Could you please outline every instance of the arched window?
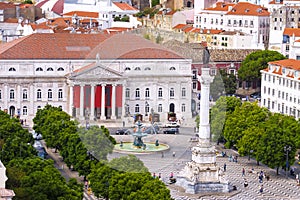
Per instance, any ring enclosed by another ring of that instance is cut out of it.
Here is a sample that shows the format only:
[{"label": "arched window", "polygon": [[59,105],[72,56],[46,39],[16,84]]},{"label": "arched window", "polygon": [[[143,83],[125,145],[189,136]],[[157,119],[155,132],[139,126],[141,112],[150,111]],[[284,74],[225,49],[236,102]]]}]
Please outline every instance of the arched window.
[{"label": "arched window", "polygon": [[137,67],[133,70],[140,71],[141,70],[140,67]]},{"label": "arched window", "polygon": [[39,67],[35,70],[38,71],[42,71],[44,70],[40,67]]},{"label": "arched window", "polygon": [[182,97],[186,97],[186,88],[182,88]]},{"label": "arched window", "polygon": [[41,110],[41,106],[38,106],[37,108],[37,112],[40,108]]},{"label": "arched window", "polygon": [[184,112],[186,111],[186,105],[183,103],[181,107],[181,111]]},{"label": "arched window", "polygon": [[23,89],[23,93],[22,94],[23,100],[27,100],[28,98],[28,94],[27,89]]},{"label": "arched window", "polygon": [[140,89],[138,88],[136,88],[135,95],[136,99],[139,99],[140,97]]},{"label": "arched window", "polygon": [[146,71],[148,71],[152,69],[150,67],[146,67],[145,70]]},{"label": "arched window", "polygon": [[52,100],[52,89],[48,89],[48,100]]},{"label": "arched window", "polygon": [[16,69],[12,67],[8,69],[10,70],[8,71],[16,71]]},{"label": "arched window", "polygon": [[159,88],[158,92],[158,96],[160,99],[163,95],[162,88]]},{"label": "arched window", "polygon": [[64,71],[64,68],[60,67],[56,70],[59,71]]},{"label": "arched window", "polygon": [[14,89],[11,89],[10,92],[10,100],[14,100],[15,96],[15,92]]},{"label": "arched window", "polygon": [[23,111],[22,109],[23,115],[27,115],[28,112],[27,107],[28,106],[23,106]]},{"label": "arched window", "polygon": [[47,68],[47,71],[54,71],[52,67],[48,67],[50,68]]},{"label": "arched window", "polygon": [[135,107],[135,113],[139,113],[139,104],[136,104]]},{"label": "arched window", "polygon": [[130,71],[132,69],[130,67],[126,67],[125,70],[126,71]]},{"label": "arched window", "polygon": [[130,98],[130,89],[128,88],[126,88],[125,94],[125,98],[128,99]]},{"label": "arched window", "polygon": [[162,104],[159,104],[158,107],[158,112],[162,112]]},{"label": "arched window", "polygon": [[64,90],[60,89],[58,91],[58,99],[61,100],[63,99],[63,91]]},{"label": "arched window", "polygon": [[62,105],[61,105],[59,107],[62,111]]},{"label": "arched window", "polygon": [[170,67],[169,71],[170,70],[173,71],[171,70],[176,70],[176,68],[174,67]]},{"label": "arched window", "polygon": [[174,88],[170,88],[170,98],[174,98],[175,94],[174,96]]},{"label": "arched window", "polygon": [[148,98],[150,97],[150,90],[151,89],[147,88],[145,90],[145,97]]},{"label": "arched window", "polygon": [[42,96],[42,92],[41,89],[38,89],[37,92],[37,100],[41,100]]}]

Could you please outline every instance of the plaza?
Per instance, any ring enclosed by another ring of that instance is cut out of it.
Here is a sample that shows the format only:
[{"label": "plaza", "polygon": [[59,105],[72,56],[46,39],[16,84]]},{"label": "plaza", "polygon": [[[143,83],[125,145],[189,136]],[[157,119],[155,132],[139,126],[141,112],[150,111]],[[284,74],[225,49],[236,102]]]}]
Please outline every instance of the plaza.
[{"label": "plaza", "polygon": [[[188,199],[192,200],[201,199],[277,199],[299,199],[300,191],[295,179],[285,177],[284,171],[280,171],[281,175],[276,175],[276,170],[269,168],[262,164],[258,166],[256,164],[256,160],[248,160],[248,157],[238,157],[237,162],[229,162],[228,157],[217,156],[217,164],[222,170],[225,162],[227,165],[225,175],[232,185],[236,186],[237,190],[227,193],[203,194],[205,193],[193,194],[189,194],[183,193],[183,189],[173,184],[168,184],[170,173],[173,172],[175,178],[179,171],[185,166],[186,162],[191,161],[191,148],[197,144],[191,140],[195,135],[193,128],[188,128],[182,127],[179,134],[175,135],[162,134],[150,135],[144,139],[147,143],[158,139],[160,142],[170,145],[170,150],[163,152],[163,158],[161,152],[150,154],[134,154],[141,160],[142,160],[151,173],[161,174],[163,180],[171,191],[172,198],[179,200]],[[263,184],[264,190],[261,194],[259,191],[260,185],[257,172],[262,171],[270,176],[270,180],[268,181],[264,179]],[[223,149],[221,145],[215,145],[220,155],[220,152],[225,151],[227,155],[238,155],[237,152],[230,149]],[[131,135],[114,136],[117,141],[134,141]],[[109,155],[109,159],[110,159],[124,155],[125,154],[115,153]],[[244,178],[248,180],[248,187],[244,189]],[[242,176],[242,170],[244,167],[246,172],[244,177]],[[248,173],[253,168],[255,173]],[[175,152],[177,156],[173,157],[173,152]]]}]

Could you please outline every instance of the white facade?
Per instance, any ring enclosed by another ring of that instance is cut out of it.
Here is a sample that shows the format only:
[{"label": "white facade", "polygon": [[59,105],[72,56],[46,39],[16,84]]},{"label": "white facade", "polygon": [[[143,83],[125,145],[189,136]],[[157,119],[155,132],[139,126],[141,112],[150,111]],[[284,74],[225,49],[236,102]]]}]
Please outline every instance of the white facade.
[{"label": "white facade", "polygon": [[5,188],[5,182],[7,181],[6,170],[6,169],[2,162],[0,160],[0,188]]},{"label": "white facade", "polygon": [[292,59],[270,62],[268,68],[261,71],[262,75],[261,94],[261,106],[268,108],[271,112],[275,112],[293,116],[298,120],[300,117],[300,69],[299,71],[300,61]]},{"label": "white facade", "polygon": [[216,4],[212,7],[208,9],[203,10],[199,13],[195,13],[194,27],[204,29],[214,29],[230,31],[239,31],[253,36],[252,42],[256,44],[263,43],[268,44],[269,36],[269,31],[270,17],[268,12],[259,6],[248,3],[229,4],[221,3],[221,2]]}]

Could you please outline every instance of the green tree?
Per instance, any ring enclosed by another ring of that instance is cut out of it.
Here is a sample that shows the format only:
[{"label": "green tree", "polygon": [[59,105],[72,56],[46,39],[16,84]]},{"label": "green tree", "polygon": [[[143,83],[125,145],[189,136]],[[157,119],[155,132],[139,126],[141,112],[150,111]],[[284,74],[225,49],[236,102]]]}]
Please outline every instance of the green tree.
[{"label": "green tree", "polygon": [[261,75],[260,70],[262,70],[268,67],[268,62],[273,61],[286,59],[286,57],[276,51],[266,50],[259,50],[248,55],[242,63],[241,66],[238,71],[238,76],[240,80],[245,81],[254,81],[259,80],[261,79]]},{"label": "green tree", "polygon": [[217,73],[214,78],[212,84],[211,82],[210,91],[210,95],[213,99],[215,101],[222,95],[225,93],[225,89],[223,80],[221,74],[219,70],[217,70]]},{"label": "green tree", "polygon": [[237,86],[237,80],[235,75],[233,74],[226,74],[228,73],[224,70],[220,70],[220,72],[224,85],[225,89],[225,93],[228,94],[234,94],[236,92]]},{"label": "green tree", "polygon": [[236,107],[241,106],[241,100],[237,98],[233,97],[231,97],[221,96],[216,102],[216,103],[211,109],[210,115],[211,119],[211,128],[212,140],[214,141],[218,141],[218,142],[224,139],[223,131],[225,126],[225,122],[228,115],[232,113],[235,109]]},{"label": "green tree", "polygon": [[112,159],[108,164],[110,167],[116,170],[121,172],[144,173],[148,172],[148,170],[144,165],[144,163],[135,156],[133,155],[126,155],[128,156],[123,156],[121,157]]}]

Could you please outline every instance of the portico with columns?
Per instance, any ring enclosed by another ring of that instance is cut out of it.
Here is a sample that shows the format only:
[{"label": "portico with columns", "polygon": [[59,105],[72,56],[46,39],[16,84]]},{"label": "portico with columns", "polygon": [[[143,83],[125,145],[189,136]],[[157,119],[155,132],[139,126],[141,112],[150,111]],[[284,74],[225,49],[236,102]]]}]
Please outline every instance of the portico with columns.
[{"label": "portico with columns", "polygon": [[69,94],[69,101],[68,99],[69,106],[68,110],[70,115],[80,120],[88,120],[92,121],[107,120],[114,120],[118,119],[122,117],[124,112],[123,104],[123,91],[124,79],[122,75],[118,72],[99,64],[94,63],[89,66],[84,67],[75,71],[70,74],[68,78]]}]

